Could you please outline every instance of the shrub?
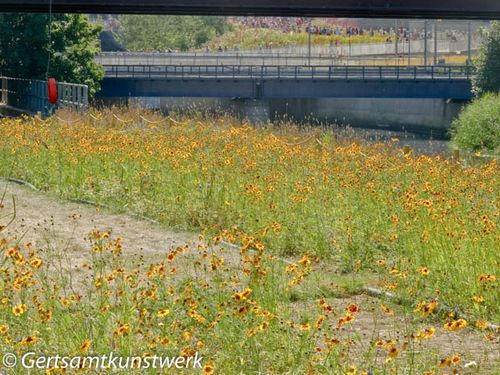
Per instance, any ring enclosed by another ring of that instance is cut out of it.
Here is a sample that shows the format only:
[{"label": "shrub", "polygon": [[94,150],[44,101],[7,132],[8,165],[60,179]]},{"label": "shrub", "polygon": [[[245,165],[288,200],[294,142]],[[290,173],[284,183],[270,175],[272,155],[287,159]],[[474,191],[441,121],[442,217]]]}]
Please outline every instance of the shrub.
[{"label": "shrub", "polygon": [[499,153],[500,149],[500,94],[488,94],[483,97],[478,99],[463,109],[458,119],[454,120],[452,131],[453,136],[452,141],[458,148],[469,151],[485,151]]}]

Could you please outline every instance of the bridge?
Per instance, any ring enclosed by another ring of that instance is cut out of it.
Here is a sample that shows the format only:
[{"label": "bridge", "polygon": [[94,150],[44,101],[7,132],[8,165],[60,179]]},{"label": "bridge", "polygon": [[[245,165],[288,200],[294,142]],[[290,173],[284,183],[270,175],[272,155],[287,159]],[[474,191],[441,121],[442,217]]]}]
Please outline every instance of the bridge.
[{"label": "bridge", "polygon": [[430,60],[436,56],[462,55],[469,57],[473,51],[478,51],[482,42],[482,38],[476,35],[455,40],[433,40],[419,39],[394,43],[369,43],[343,44],[335,46],[322,45],[318,46],[288,46],[273,48],[257,48],[252,50],[204,51],[178,52],[103,52],[96,57],[96,61],[102,65],[208,65],[235,65],[239,64],[250,65],[333,65],[341,63],[343,65],[377,65],[367,63],[366,61],[379,62],[379,65],[385,65],[381,61],[398,58],[406,60],[424,59],[425,53]]},{"label": "bridge", "polygon": [[[255,0],[249,1],[241,0],[96,0],[52,0],[52,11],[63,13],[121,13],[166,14],[239,15],[286,16],[311,16],[394,18],[429,18],[478,19],[500,19],[500,2],[496,0],[348,0]],[[0,0],[0,12],[49,12],[49,0]]]},{"label": "bridge", "polygon": [[99,97],[209,97],[251,99],[300,98],[435,98],[457,100],[468,100],[472,98],[471,76],[473,72],[471,66],[333,66],[229,65],[104,65],[105,75]]}]

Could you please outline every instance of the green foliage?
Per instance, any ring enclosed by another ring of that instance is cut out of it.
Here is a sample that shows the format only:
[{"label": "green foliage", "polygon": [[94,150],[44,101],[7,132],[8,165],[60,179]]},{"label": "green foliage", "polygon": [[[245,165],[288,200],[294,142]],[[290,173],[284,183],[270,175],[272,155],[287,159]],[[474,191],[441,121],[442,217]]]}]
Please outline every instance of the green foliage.
[{"label": "green foliage", "polygon": [[496,153],[500,152],[500,94],[487,94],[481,98],[477,99],[471,104],[465,107],[460,116],[453,124],[453,142],[461,149],[472,151],[479,151],[483,150]]},{"label": "green foliage", "polygon": [[0,71],[2,75],[22,78],[45,79],[47,75],[54,76],[57,80],[88,85],[91,97],[99,90],[99,83],[104,74],[101,67],[94,61],[94,57],[100,52],[100,46],[98,38],[101,28],[91,24],[86,16],[58,14],[52,17],[51,33],[49,33],[49,16],[44,14],[1,14],[0,19]]},{"label": "green foliage", "polygon": [[482,46],[478,57],[475,63],[477,70],[477,74],[474,79],[474,90],[477,95],[481,95],[487,92],[500,92],[500,23],[495,21],[496,22],[492,22],[492,28],[486,34],[486,39]]},{"label": "green foliage", "polygon": [[[298,33],[287,33],[277,30],[261,28],[252,29],[241,26],[234,26],[231,30],[225,33],[221,36],[210,40],[208,44],[210,48],[215,49],[220,46],[226,46],[230,48],[237,46],[241,49],[255,49],[268,46],[275,48],[279,48],[287,46],[306,46],[308,43],[308,35],[306,32]],[[345,35],[340,36],[314,35],[311,36],[311,44],[314,46],[328,46],[331,42],[336,40],[343,45],[363,43],[381,43],[385,42],[386,37],[380,36],[371,37],[369,34],[354,36],[350,38]]]},{"label": "green foliage", "polygon": [[127,49],[135,51],[144,50],[153,50],[164,51],[170,49],[179,49],[183,51],[199,47],[213,38],[224,33],[228,27],[225,17],[191,16],[153,16],[125,15],[120,17],[120,22],[122,29],[118,36],[120,40]]}]

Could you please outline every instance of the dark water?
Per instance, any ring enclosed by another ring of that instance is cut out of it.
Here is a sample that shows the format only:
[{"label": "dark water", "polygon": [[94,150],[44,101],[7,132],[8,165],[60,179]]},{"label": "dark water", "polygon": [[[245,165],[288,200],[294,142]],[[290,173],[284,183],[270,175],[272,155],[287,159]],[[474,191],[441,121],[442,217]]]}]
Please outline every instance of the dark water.
[{"label": "dark water", "polygon": [[424,154],[431,155],[445,155],[450,154],[450,141],[444,138],[436,139],[431,135],[417,134],[405,131],[383,130],[377,129],[352,128],[351,131],[361,138],[370,142],[393,142],[395,146],[400,147],[407,145],[413,150],[414,154],[420,155]]}]

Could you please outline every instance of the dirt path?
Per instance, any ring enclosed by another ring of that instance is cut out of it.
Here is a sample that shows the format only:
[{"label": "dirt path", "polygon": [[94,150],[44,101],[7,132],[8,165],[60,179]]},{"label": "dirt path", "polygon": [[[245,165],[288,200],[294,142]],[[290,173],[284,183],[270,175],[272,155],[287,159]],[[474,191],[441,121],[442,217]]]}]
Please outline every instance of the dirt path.
[{"label": "dirt path", "polygon": [[166,253],[170,248],[179,246],[196,241],[196,235],[188,233],[177,233],[165,230],[157,225],[125,215],[115,215],[91,206],[62,201],[15,184],[0,182],[0,198],[6,190],[4,201],[4,212],[13,213],[13,205],[12,196],[15,200],[16,218],[7,229],[7,234],[23,237],[38,247],[46,246],[49,240],[53,246],[55,242],[71,253],[76,262],[87,259],[89,244],[85,239],[92,230],[97,229],[101,231],[112,231],[112,235],[123,239],[124,255],[147,255],[153,257]]},{"label": "dirt path", "polygon": [[[58,247],[68,254],[71,261],[70,266],[76,270],[83,263],[89,261],[89,244],[85,239],[92,230],[111,230],[113,236],[123,238],[123,255],[137,259],[143,258],[147,263],[156,261],[165,256],[169,249],[191,243],[193,249],[197,244],[197,235],[190,233],[176,233],[149,222],[125,215],[115,215],[91,206],[67,202],[33,191],[26,187],[0,181],[0,198],[6,192],[3,202],[4,207],[2,214],[13,212],[13,196],[16,204],[16,218],[7,229],[7,236],[16,236],[23,243],[30,241],[40,250],[49,246]],[[434,339],[429,341],[428,345],[413,349],[420,355],[428,356],[437,359],[459,353],[465,362],[471,363],[470,368],[465,368],[463,373],[472,374],[497,374],[500,355],[498,337],[492,341],[484,340],[484,334],[468,328],[462,331],[450,334],[443,329],[441,324],[436,322],[437,331]],[[362,305],[362,311],[358,317],[357,324],[352,327],[359,337],[361,344],[366,350],[374,339],[387,339],[399,336],[407,331],[409,324],[406,318],[398,314],[394,317],[389,317],[380,311],[380,300],[362,295],[346,299],[338,298],[330,302],[341,310],[348,303],[353,301]],[[310,308],[309,302],[297,303],[297,311]],[[186,271],[191,258],[188,251],[184,264]]]}]

